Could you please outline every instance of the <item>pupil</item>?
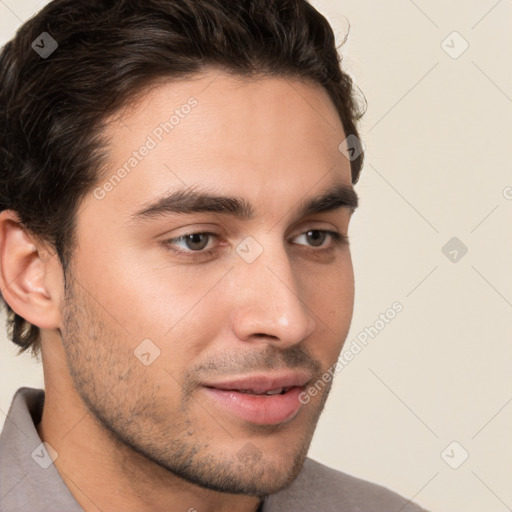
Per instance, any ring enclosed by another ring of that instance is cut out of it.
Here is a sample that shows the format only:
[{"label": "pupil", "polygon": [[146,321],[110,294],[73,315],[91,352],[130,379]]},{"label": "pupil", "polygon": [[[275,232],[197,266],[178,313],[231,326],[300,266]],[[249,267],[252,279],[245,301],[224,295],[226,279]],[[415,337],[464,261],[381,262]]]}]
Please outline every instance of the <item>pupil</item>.
[{"label": "pupil", "polygon": [[[188,245],[190,249],[195,249],[199,250],[203,249],[206,245],[204,242],[201,246],[201,244],[199,240],[203,236],[206,240],[206,237],[204,237],[204,234],[198,233],[190,235],[189,236],[187,240],[187,245]],[[191,247],[191,244],[196,244],[199,243],[201,247]]]},{"label": "pupil", "polygon": [[[318,242],[318,237],[311,236],[311,233],[315,233],[320,236],[320,243],[316,244],[317,245],[321,245],[323,241],[323,236],[326,234],[316,230],[312,230],[307,232],[307,236],[314,239],[316,238]],[[315,243],[311,244],[314,245],[315,245]],[[314,243],[314,240],[313,241]]]}]

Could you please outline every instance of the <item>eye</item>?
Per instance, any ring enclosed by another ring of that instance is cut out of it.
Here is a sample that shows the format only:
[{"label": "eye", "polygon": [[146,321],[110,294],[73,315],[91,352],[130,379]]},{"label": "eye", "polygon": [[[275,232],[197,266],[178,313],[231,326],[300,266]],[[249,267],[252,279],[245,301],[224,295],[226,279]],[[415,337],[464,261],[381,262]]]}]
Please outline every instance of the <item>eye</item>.
[{"label": "eye", "polygon": [[[211,237],[220,238],[216,233],[208,232],[197,232],[182,235],[182,236],[166,240],[163,242],[171,251],[180,256],[192,258],[197,257],[202,257],[213,254],[216,250],[216,247],[207,249],[208,242]],[[348,236],[339,233],[334,231],[313,229],[307,231],[294,238],[298,239],[303,236],[310,244],[297,244],[300,245],[310,245],[310,247],[323,247],[326,240],[330,238],[333,242],[323,249],[328,250],[334,249],[336,246],[349,245]],[[177,244],[182,244],[182,248],[176,248]]]},{"label": "eye", "polygon": [[333,240],[336,245],[342,244],[348,242],[348,237],[339,233],[333,231],[325,230],[310,230],[298,236],[300,237],[306,237],[306,239],[312,240],[312,246],[317,247],[322,246],[324,241],[329,237]]},{"label": "eye", "polygon": [[204,252],[208,253],[210,251],[204,251],[208,241],[208,237],[217,237],[216,233],[204,232],[197,232],[183,235],[179,237],[171,239],[166,241],[166,243],[172,244],[180,243],[180,242],[185,244],[185,251],[178,249],[177,252]]}]

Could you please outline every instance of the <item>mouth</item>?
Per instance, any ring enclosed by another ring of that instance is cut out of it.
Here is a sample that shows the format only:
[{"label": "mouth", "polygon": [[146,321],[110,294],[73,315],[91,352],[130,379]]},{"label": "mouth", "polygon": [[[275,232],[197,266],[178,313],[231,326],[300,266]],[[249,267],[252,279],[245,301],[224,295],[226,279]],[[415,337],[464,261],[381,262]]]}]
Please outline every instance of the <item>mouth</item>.
[{"label": "mouth", "polygon": [[250,389],[251,390],[233,390],[240,393],[244,393],[256,395],[261,395],[263,394],[268,395],[272,395],[283,394],[290,390],[291,388],[292,387],[288,387],[284,388],[282,387],[280,388],[274,389],[266,391],[262,393],[261,392],[259,393],[254,390]]},{"label": "mouth", "polygon": [[266,375],[253,375],[227,381],[205,383],[202,388],[205,393],[214,403],[215,407],[219,408],[224,412],[233,415],[246,422],[261,425],[274,425],[290,421],[297,415],[302,404],[299,400],[299,396],[311,378],[311,374],[304,372],[287,372],[282,374]]}]

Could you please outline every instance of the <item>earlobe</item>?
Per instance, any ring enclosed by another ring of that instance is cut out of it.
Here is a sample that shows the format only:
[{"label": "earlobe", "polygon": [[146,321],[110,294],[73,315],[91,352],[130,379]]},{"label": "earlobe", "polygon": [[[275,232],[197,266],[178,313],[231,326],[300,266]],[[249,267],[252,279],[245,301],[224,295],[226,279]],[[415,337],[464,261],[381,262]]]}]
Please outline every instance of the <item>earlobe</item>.
[{"label": "earlobe", "polygon": [[0,285],[3,297],[14,312],[32,324],[44,329],[59,329],[60,314],[59,309],[58,277],[56,273],[56,266],[46,249],[40,246],[22,226],[16,213],[11,210],[6,210],[0,213]]}]

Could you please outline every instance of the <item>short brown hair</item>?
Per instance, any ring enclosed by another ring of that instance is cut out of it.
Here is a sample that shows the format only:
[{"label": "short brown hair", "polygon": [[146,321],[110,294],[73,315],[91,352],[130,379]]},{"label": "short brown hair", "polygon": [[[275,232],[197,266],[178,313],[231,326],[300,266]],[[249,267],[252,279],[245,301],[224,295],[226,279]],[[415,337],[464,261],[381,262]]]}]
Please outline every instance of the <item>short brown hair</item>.
[{"label": "short brown hair", "polygon": [[[232,74],[241,76],[264,75],[297,77],[321,84],[328,92],[340,116],[345,133],[359,138],[356,123],[363,114],[364,102],[358,103],[350,76],[342,70],[333,32],[327,20],[305,0],[86,0],[54,0],[19,28],[14,38],[3,47],[0,56],[0,211],[11,209],[17,212],[24,228],[46,243],[58,254],[65,275],[75,245],[74,232],[76,211],[79,203],[96,184],[108,155],[106,142],[102,137],[106,119],[142,93],[146,87],[160,78],[184,78],[197,74],[206,66],[216,66]],[[7,313],[8,333],[11,340],[21,347],[20,353],[30,348],[35,356],[39,349],[39,329],[15,313],[2,297]],[[47,57],[37,53],[33,45],[43,37],[50,41],[46,32],[59,46]],[[351,162],[352,183],[356,183],[362,170],[363,152]]]}]

